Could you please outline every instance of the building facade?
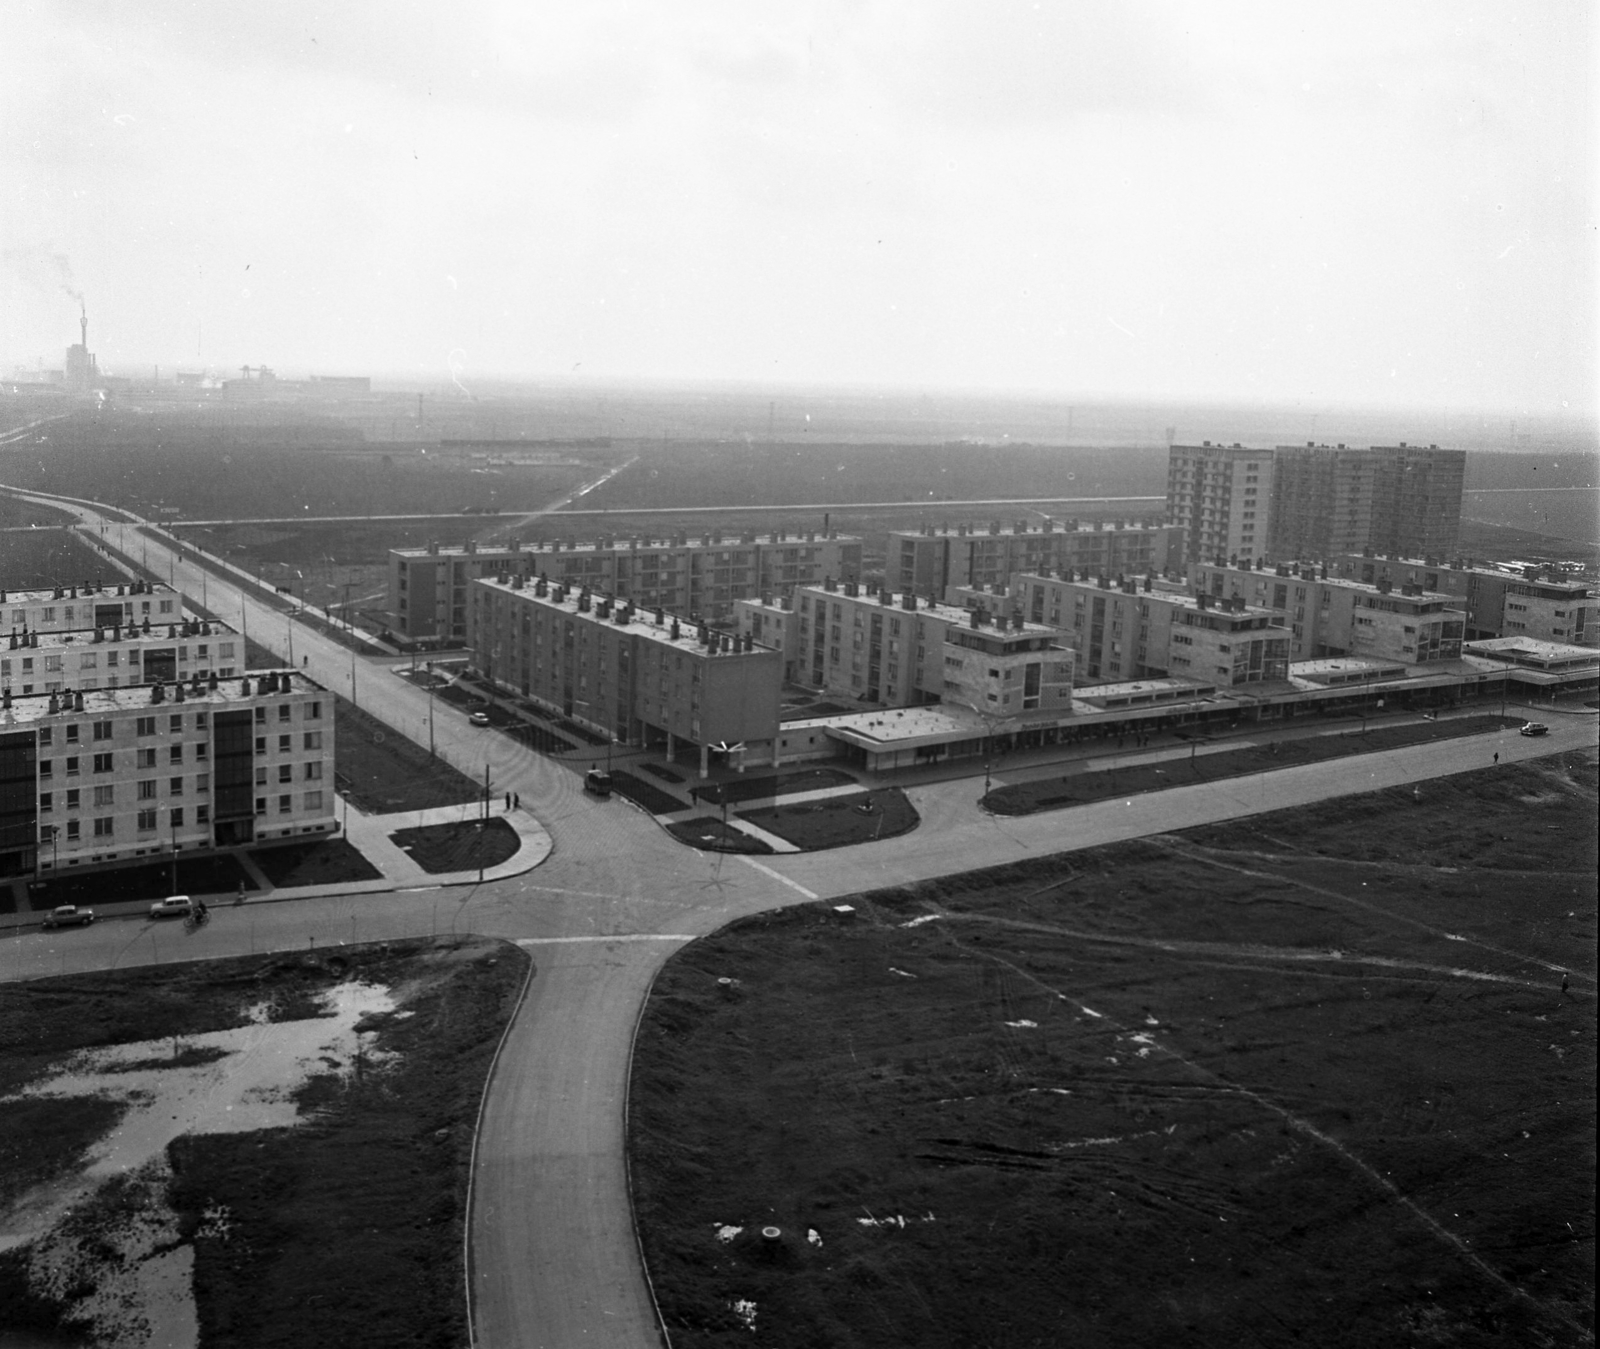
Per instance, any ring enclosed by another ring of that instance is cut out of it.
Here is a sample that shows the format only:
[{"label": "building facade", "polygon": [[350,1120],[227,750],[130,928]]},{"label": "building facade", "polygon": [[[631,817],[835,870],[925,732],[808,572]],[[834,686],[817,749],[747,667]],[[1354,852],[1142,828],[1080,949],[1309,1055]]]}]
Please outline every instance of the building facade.
[{"label": "building facade", "polygon": [[783,653],[715,630],[577,587],[517,575],[480,579],[472,584],[472,640],[474,665],[486,678],[623,743],[665,749],[670,758],[687,746],[699,747],[702,775],[709,769],[709,753],[721,746],[744,745],[747,763],[770,757],[776,736],[783,678]]},{"label": "building facade", "polygon": [[1366,548],[1373,531],[1374,492],[1378,468],[1372,451],[1310,444],[1303,447],[1279,447],[1275,450],[1268,522],[1266,556],[1276,561],[1321,560],[1335,554]]},{"label": "building facade", "polygon": [[1005,717],[1058,716],[1071,712],[1072,655],[1061,647],[1051,629],[1016,618],[917,599],[913,593],[866,592],[855,582],[840,586],[803,588],[795,594],[794,663],[800,681],[843,698],[900,708],[938,702]]},{"label": "building facade", "polygon": [[1182,531],[1178,526],[1151,522],[1051,520],[1032,528],[1023,520],[1004,528],[997,520],[981,528],[970,525],[913,531],[891,531],[886,538],[885,584],[894,591],[949,601],[953,587],[980,586],[1005,588],[1013,575],[1074,568],[1100,572],[1160,572],[1182,563]]},{"label": "building facade", "polygon": [[1024,575],[1013,580],[1012,595],[1022,614],[1059,632],[1060,640],[1075,652],[1079,686],[1172,676],[1227,687],[1288,679],[1291,636],[1278,609],[1238,602],[1216,602],[1207,594],[1190,595],[1155,589],[1150,579],[1115,582],[1103,577],[1094,580]]},{"label": "building facade", "polygon": [[1373,585],[1332,576],[1303,564],[1251,569],[1199,563],[1193,580],[1198,590],[1220,600],[1238,599],[1282,611],[1292,634],[1291,659],[1302,660],[1342,656],[1364,656],[1414,665],[1459,659],[1467,615],[1450,596],[1407,582],[1396,588],[1386,578]]},{"label": "building facade", "polygon": [[125,629],[144,624],[172,624],[189,618],[182,595],[168,586],[142,582],[131,582],[110,586],[56,587],[52,589],[0,590],[0,623],[7,622],[13,635],[118,627]]},{"label": "building facade", "polygon": [[1170,448],[1166,514],[1168,521],[1184,528],[1184,557],[1190,566],[1201,559],[1253,559],[1265,555],[1274,467],[1272,451],[1208,443],[1197,446],[1174,445]]},{"label": "building facade", "polygon": [[480,576],[542,578],[562,586],[584,588],[648,609],[658,608],[712,623],[730,623],[736,600],[790,594],[798,585],[817,584],[828,578],[855,580],[860,574],[862,540],[832,531],[773,531],[762,538],[752,531],[726,534],[714,531],[694,541],[682,532],[671,539],[607,538],[582,545],[553,539],[490,549],[471,541],[459,548],[400,549],[390,551],[388,607],[398,633],[412,639],[465,641],[468,636],[469,586]]},{"label": "building facade", "polygon": [[1415,585],[1450,595],[1464,608],[1467,640],[1480,640],[1502,636],[1526,636],[1537,640],[1600,648],[1600,603],[1587,582],[1544,573],[1534,566],[1517,571],[1474,566],[1462,561],[1443,562],[1421,558],[1390,558],[1367,553],[1335,556],[1329,560],[1331,574],[1372,584],[1388,581],[1392,586]]},{"label": "building facade", "polygon": [[[1388,554],[1413,556],[1444,555],[1456,548],[1459,538],[1465,451],[1402,445],[1362,449],[1334,446],[1279,447],[1275,452],[1266,557],[1279,562],[1302,560],[1323,561],[1331,556],[1372,550]],[[1202,554],[1212,562],[1217,554]]]},{"label": "building facade", "polygon": [[0,641],[0,687],[19,695],[122,687],[148,683],[234,677],[242,671],[244,646],[241,637],[225,624],[193,619],[174,624],[151,624],[72,631],[32,632],[9,637],[9,645]]},{"label": "building facade", "polygon": [[12,876],[170,856],[179,853],[332,833],[335,829],[333,703],[326,691],[299,674],[275,672],[226,681],[192,679],[187,683],[0,697],[0,874]]}]

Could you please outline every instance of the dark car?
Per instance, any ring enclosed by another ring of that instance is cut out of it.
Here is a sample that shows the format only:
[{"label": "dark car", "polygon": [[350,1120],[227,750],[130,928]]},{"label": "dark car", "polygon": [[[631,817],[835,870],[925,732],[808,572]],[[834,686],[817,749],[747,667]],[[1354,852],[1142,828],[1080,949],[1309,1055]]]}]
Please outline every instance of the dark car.
[{"label": "dark car", "polygon": [[95,917],[93,909],[87,908],[80,908],[74,905],[68,904],[58,906],[45,916],[41,923],[43,927],[49,929],[73,926],[86,926],[92,923]]},{"label": "dark car", "polygon": [[1521,727],[1520,732],[1521,736],[1543,736],[1548,734],[1549,728],[1547,724],[1535,722],[1528,722]]},{"label": "dark car", "polygon": [[612,779],[610,773],[596,768],[592,768],[585,774],[584,785],[585,791],[600,797],[609,797],[612,790]]}]

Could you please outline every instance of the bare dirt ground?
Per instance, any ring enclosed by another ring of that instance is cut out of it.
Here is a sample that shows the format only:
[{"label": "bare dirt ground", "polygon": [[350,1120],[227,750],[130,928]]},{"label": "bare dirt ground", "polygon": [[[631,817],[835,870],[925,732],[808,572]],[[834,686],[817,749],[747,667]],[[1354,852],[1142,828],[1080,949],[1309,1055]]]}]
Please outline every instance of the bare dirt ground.
[{"label": "bare dirt ground", "polygon": [[520,994],[528,959],[515,947],[487,939],[352,946],[313,955],[276,955],[108,972],[0,987],[0,1345],[464,1345],[467,1340],[461,1261],[470,1151],[478,1104],[497,1039]]},{"label": "bare dirt ground", "polygon": [[1574,1345],[1592,1342],[1595,1094],[1596,772],[1593,755],[1570,754],[1209,828],[860,896],[747,919],[685,948],[660,975],[640,1029],[630,1096],[630,1156],[646,1259],[675,1349],[714,1346]]}]

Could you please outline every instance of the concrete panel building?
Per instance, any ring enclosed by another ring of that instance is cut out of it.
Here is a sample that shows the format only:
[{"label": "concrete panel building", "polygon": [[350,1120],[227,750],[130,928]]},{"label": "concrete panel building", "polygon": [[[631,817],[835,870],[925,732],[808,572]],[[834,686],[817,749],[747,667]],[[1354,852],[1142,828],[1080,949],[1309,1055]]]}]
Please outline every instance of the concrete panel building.
[{"label": "concrete panel building", "polygon": [[172,624],[190,617],[181,594],[168,586],[142,582],[126,582],[107,586],[74,586],[26,590],[0,590],[0,633],[8,625],[13,636],[28,632],[59,632],[95,628],[128,628],[145,623]]},{"label": "concrete panel building", "polygon": [[731,622],[736,600],[790,594],[796,586],[860,577],[862,540],[832,531],[711,532],[692,541],[685,532],[670,538],[606,538],[582,544],[550,539],[487,549],[471,541],[462,546],[390,550],[388,606],[396,632],[407,638],[466,642],[470,583],[482,576],[544,578],[558,585],[588,589],[646,609],[656,608],[716,624]]},{"label": "concrete panel building", "polygon": [[702,775],[709,769],[709,754],[718,746],[744,744],[742,763],[769,761],[775,744],[782,685],[783,653],[712,629],[577,587],[515,575],[475,580],[471,586],[473,662],[485,678],[621,742],[661,749],[674,758],[684,747],[698,747]]},{"label": "concrete panel building", "polygon": [[188,681],[194,678],[232,678],[243,671],[245,642],[226,624],[190,619],[175,624],[163,623],[69,631],[28,632],[0,642],[0,687],[18,696],[123,687],[155,682]]},{"label": "concrete panel building", "polygon": [[969,524],[916,531],[891,531],[886,538],[885,584],[894,591],[949,601],[952,587],[981,586],[1005,588],[1013,575],[1074,568],[1109,572],[1159,572],[1181,565],[1182,531],[1179,526],[1147,521],[1080,521],[1070,519],[1031,527],[1023,520],[1004,527],[996,520],[980,528]]},{"label": "concrete panel building", "polygon": [[1173,445],[1170,450],[1166,516],[1169,522],[1184,528],[1184,555],[1189,566],[1201,559],[1254,559],[1266,555],[1269,505],[1273,494],[1273,451],[1207,443],[1197,446]]},{"label": "concrete panel building", "polygon": [[333,700],[322,688],[297,673],[275,672],[235,679],[0,697],[0,876],[138,861],[249,843],[331,834],[335,830]]},{"label": "concrete panel building", "polygon": [[[1266,556],[1275,561],[1312,560],[1369,549],[1388,554],[1414,556],[1444,555],[1458,546],[1465,451],[1402,445],[1364,449],[1310,444],[1303,447],[1278,447],[1275,452]],[[1219,554],[1201,554],[1213,562]]]},{"label": "concrete panel building", "polygon": [[1219,600],[1241,599],[1248,604],[1266,605],[1283,612],[1292,636],[1291,659],[1302,660],[1347,655],[1367,656],[1414,665],[1459,659],[1467,615],[1450,596],[1407,582],[1397,588],[1385,579],[1375,585],[1329,576],[1305,564],[1282,565],[1269,569],[1234,568],[1201,562],[1193,577],[1197,589]]},{"label": "concrete panel building", "polygon": [[1075,652],[1079,686],[1172,676],[1228,687],[1287,679],[1291,636],[1278,609],[1241,602],[1216,602],[1207,594],[1192,595],[1154,589],[1150,579],[1114,581],[1023,575],[1012,581],[1013,599],[1027,619],[1059,631],[1061,641]]},{"label": "concrete panel building", "polygon": [[1053,630],[1021,619],[922,600],[910,593],[865,592],[855,582],[831,588],[801,588],[794,598],[798,649],[795,664],[801,681],[840,697],[898,708],[940,702],[1007,717],[1059,716],[1070,712],[1073,669],[1071,653],[1061,647]]},{"label": "concrete panel building", "polygon": [[1444,562],[1422,558],[1392,558],[1369,553],[1337,555],[1329,559],[1330,574],[1371,584],[1410,585],[1448,594],[1464,608],[1468,641],[1503,636],[1525,636],[1542,641],[1600,648],[1600,602],[1587,582],[1532,567],[1519,570],[1474,566],[1463,560]]}]

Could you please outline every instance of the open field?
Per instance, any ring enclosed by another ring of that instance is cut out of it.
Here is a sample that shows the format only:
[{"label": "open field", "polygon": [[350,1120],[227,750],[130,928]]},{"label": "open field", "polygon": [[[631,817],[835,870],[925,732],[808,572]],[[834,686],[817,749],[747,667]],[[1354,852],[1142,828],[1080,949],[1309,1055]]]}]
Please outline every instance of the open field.
[{"label": "open field", "polygon": [[981,798],[985,808],[997,815],[1021,815],[1199,782],[1214,781],[1358,754],[1373,753],[1408,745],[1481,734],[1522,724],[1522,718],[1485,715],[1360,729],[1351,721],[1348,731],[1296,739],[1272,740],[1211,753],[1088,771],[1084,766],[1064,776],[1007,784]]},{"label": "open field", "polygon": [[857,896],[850,914],[820,903],[745,919],[683,949],[659,975],[639,1031],[630,1094],[630,1151],[636,1207],[652,1281],[676,1349],[718,1345],[886,1346],[1574,1345],[1592,1341],[1597,771],[1593,755],[1574,753],[1167,836]]},{"label": "open field", "polygon": [[123,573],[85,544],[77,533],[61,528],[0,529],[0,583],[6,589],[44,588],[58,584],[73,585],[97,581],[114,585],[125,578]]},{"label": "open field", "polygon": [[7,1232],[26,1238],[0,1255],[0,1342],[33,1346],[195,1342],[232,1345],[465,1345],[462,1255],[470,1151],[478,1103],[499,1034],[519,998],[529,960],[513,945],[471,939],[342,947],[336,952],[185,963],[7,985],[0,989],[0,1200]]}]

